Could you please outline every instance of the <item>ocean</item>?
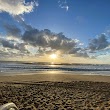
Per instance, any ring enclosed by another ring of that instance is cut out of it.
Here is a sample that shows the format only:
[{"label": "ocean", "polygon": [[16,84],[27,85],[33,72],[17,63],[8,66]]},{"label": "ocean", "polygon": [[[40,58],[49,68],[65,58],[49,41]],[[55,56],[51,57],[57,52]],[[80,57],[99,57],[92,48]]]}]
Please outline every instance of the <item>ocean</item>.
[{"label": "ocean", "polygon": [[100,64],[53,64],[55,65],[51,64],[47,63],[48,64],[40,63],[34,63],[18,62],[6,62],[2,61],[1,63],[0,61],[0,75],[21,75],[28,74],[28,75],[40,73],[40,74],[44,73],[42,74],[49,73],[54,73],[59,74],[64,73],[68,74],[70,73],[74,74],[89,75],[97,75],[110,76],[110,65]]}]

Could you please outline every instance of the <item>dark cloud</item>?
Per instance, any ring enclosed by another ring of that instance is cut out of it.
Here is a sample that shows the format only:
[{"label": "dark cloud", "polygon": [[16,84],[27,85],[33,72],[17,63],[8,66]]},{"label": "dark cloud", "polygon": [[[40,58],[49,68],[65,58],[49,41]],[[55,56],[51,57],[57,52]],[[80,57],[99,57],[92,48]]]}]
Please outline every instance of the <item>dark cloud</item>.
[{"label": "dark cloud", "polygon": [[34,29],[29,31],[25,31],[25,33],[24,33],[22,38],[24,41],[29,43],[34,46],[42,46],[43,47],[47,45],[47,43],[43,35],[41,35],[43,34],[38,31],[40,30]]},{"label": "dark cloud", "polygon": [[17,37],[21,36],[21,31],[17,26],[8,24],[5,24],[3,25],[8,35],[13,35],[11,36]]},{"label": "dark cloud", "polygon": [[14,49],[18,50],[23,53],[26,52],[28,52],[28,50],[26,50],[25,45],[24,43],[20,43],[12,42],[11,40],[1,39],[0,40],[1,45],[5,48]]},{"label": "dark cloud", "polygon": [[72,48],[69,52],[69,54],[74,54],[81,50],[82,49],[78,47],[76,48]]},{"label": "dark cloud", "polygon": [[[42,54],[49,54],[53,52],[55,53],[55,52],[59,51],[63,54],[72,54],[76,57],[80,57],[89,58],[89,56],[86,51],[87,50],[80,48],[82,47],[78,47],[77,42],[76,44],[75,40],[70,39],[64,36],[63,33],[56,34],[51,32],[50,30],[46,29],[41,31],[34,29],[35,30],[27,31],[25,32],[23,36],[23,39],[24,41],[29,43],[34,46],[39,46],[39,48],[38,52]],[[47,50],[47,48],[51,48],[51,50]]]},{"label": "dark cloud", "polygon": [[74,54],[74,57],[79,57],[90,58],[89,54],[88,53],[85,48],[77,47],[78,48],[73,48],[70,53],[70,54]]},{"label": "dark cloud", "polygon": [[88,48],[89,48],[91,52],[104,49],[109,46],[109,41],[108,43],[107,38],[105,34],[101,34],[99,37],[94,39],[90,40]]},{"label": "dark cloud", "polygon": [[77,47],[77,43],[75,41],[64,36],[63,33],[55,34],[57,33],[52,33],[50,30],[46,29],[40,31],[37,29],[32,29],[34,30],[25,31],[25,32],[22,37],[22,39],[26,42],[27,42],[32,45],[35,46],[39,46],[45,48],[51,47],[52,50],[59,50],[63,52],[64,53],[69,53],[70,50],[76,47]]},{"label": "dark cloud", "polygon": [[2,38],[1,43],[3,46],[4,47],[14,49],[18,49],[19,47],[13,43],[7,40],[3,39]]}]

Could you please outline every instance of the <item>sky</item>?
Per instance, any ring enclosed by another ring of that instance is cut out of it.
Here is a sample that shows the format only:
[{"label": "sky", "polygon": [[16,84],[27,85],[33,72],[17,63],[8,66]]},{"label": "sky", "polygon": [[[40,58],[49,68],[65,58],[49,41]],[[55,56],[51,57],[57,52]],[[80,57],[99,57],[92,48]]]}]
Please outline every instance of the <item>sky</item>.
[{"label": "sky", "polygon": [[[0,0],[0,60],[9,60],[26,61],[43,62],[47,62],[70,63],[92,63],[109,64],[110,60],[109,55],[110,57],[110,16],[109,12],[110,8],[110,0]],[[54,53],[57,57],[53,59],[49,56]]]}]

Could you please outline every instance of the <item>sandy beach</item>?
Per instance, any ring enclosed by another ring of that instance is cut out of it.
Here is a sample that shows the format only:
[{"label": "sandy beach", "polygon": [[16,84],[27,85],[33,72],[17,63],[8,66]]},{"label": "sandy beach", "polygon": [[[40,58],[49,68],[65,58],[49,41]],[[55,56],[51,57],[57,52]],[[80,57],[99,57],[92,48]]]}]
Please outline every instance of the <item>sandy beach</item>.
[{"label": "sandy beach", "polygon": [[35,74],[33,75],[27,75],[7,76],[0,76],[0,105],[4,104],[8,102],[13,102],[17,105],[20,110],[110,110],[110,77],[108,76],[81,75],[67,74]]}]

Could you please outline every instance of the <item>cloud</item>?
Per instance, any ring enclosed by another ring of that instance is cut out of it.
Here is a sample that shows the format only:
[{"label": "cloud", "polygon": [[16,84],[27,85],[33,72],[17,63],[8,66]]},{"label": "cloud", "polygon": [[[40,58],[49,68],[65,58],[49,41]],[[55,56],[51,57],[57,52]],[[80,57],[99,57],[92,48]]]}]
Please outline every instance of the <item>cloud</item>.
[{"label": "cloud", "polygon": [[21,35],[21,31],[17,26],[8,24],[4,24],[3,26],[4,26],[6,33],[7,31],[7,35],[11,36],[9,35],[16,37],[20,37]]},{"label": "cloud", "polygon": [[24,43],[19,43],[13,40],[8,40],[5,38],[0,38],[0,43],[3,47],[5,49],[9,49],[10,50],[11,48],[11,53],[14,49],[14,51],[17,50],[21,53],[28,53],[29,52],[25,47],[26,44]]},{"label": "cloud", "polygon": [[76,47],[77,47],[77,42],[76,44],[75,40],[70,39],[66,37],[64,37],[66,36],[62,34],[64,33],[57,33],[59,34],[54,33],[53,34],[50,30],[46,29],[40,31],[37,29],[32,29],[34,30],[26,31],[25,32],[22,37],[23,40],[28,43],[34,46],[38,46],[44,48],[45,51],[47,47],[48,48],[50,47],[52,51],[54,50],[58,51],[56,50],[60,50],[62,53],[66,53],[68,54],[70,50]]},{"label": "cloud", "polygon": [[73,56],[80,57],[89,58],[89,54],[88,56],[87,52],[78,52]]},{"label": "cloud", "polygon": [[35,5],[38,6],[38,3],[36,2],[27,2],[26,4],[25,0],[0,0],[0,12],[6,12],[12,15],[18,15],[26,13],[29,13],[33,11]]},{"label": "cloud", "polygon": [[74,57],[79,57],[90,58],[89,54],[88,53],[85,48],[79,47],[74,47],[76,48],[72,48],[70,52],[69,50],[69,54],[73,54]]},{"label": "cloud", "polygon": [[72,48],[69,52],[69,54],[75,54],[82,49],[78,47],[76,48]]},{"label": "cloud", "polygon": [[8,41],[9,40],[1,39],[1,43],[3,46],[4,47],[10,48],[13,49],[18,49],[17,45],[15,45],[15,44]]},{"label": "cloud", "polygon": [[90,50],[92,52],[100,50],[107,48],[110,44],[107,39],[107,36],[104,34],[100,34],[102,35],[98,36],[98,38],[93,38],[95,39],[90,40],[88,47]]},{"label": "cloud", "polygon": [[35,29],[26,31],[25,32],[22,37],[22,38],[24,41],[25,42],[35,47],[39,47],[38,51],[40,55],[41,54],[47,54],[60,52],[60,54],[73,54],[75,58],[76,57],[80,57],[89,58],[89,56],[85,49],[80,47],[78,47],[80,42],[80,41],[76,39],[72,39],[68,38],[62,33],[54,33],[52,32],[48,29],[41,30],[41,31],[37,29]]},{"label": "cloud", "polygon": [[66,9],[67,12],[69,10],[69,6],[67,5],[67,1],[65,0],[59,0],[58,3],[60,8],[65,9]]}]

